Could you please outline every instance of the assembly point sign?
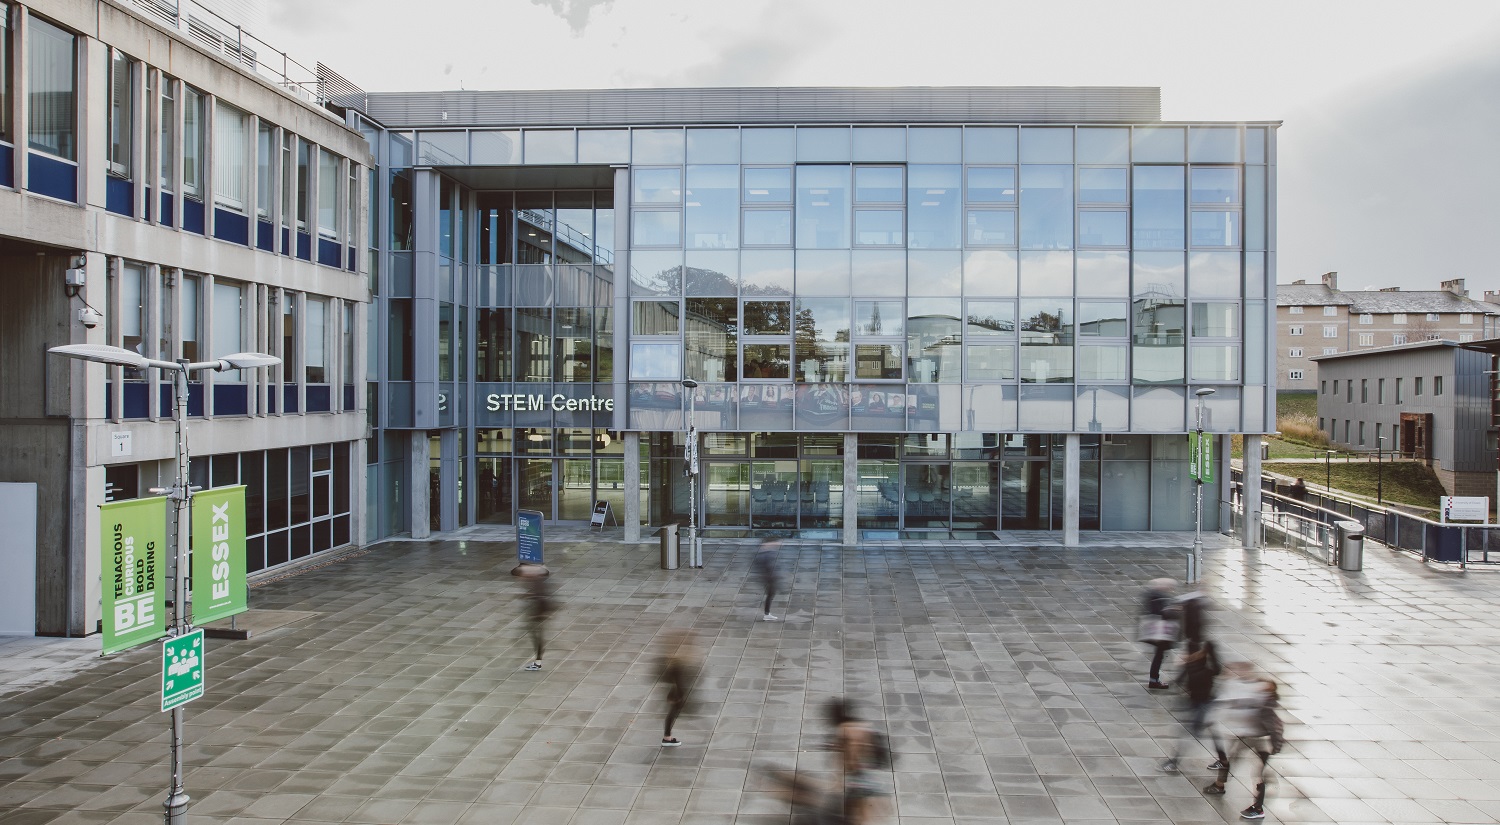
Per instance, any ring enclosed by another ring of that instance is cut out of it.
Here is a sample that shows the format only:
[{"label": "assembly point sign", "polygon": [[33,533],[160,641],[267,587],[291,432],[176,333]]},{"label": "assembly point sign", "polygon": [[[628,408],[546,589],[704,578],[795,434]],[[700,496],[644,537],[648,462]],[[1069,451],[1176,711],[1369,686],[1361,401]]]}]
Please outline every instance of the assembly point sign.
[{"label": "assembly point sign", "polygon": [[167,500],[164,496],[103,504],[100,509],[104,578],[102,592],[103,624],[103,654],[113,653],[162,637],[166,631],[164,586],[167,557],[165,534]]},{"label": "assembly point sign", "polygon": [[247,610],[245,544],[245,485],[204,490],[192,496],[192,616],[194,624],[201,624],[238,614]]}]

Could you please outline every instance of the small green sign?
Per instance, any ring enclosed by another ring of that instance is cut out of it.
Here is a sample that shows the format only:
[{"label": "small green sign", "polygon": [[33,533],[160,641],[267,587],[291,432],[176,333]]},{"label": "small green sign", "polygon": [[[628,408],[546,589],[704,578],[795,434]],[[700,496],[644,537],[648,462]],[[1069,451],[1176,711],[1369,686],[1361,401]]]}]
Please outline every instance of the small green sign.
[{"label": "small green sign", "polygon": [[204,490],[192,496],[192,615],[194,624],[201,624],[244,612],[247,608],[245,545],[246,524],[245,515],[245,485]]},{"label": "small green sign", "polygon": [[162,711],[167,711],[185,704],[202,696],[205,688],[205,666],[204,630],[198,629],[184,635],[163,640]]},{"label": "small green sign", "polygon": [[102,556],[102,652],[109,654],[160,638],[166,631],[165,602],[165,575],[168,559],[166,543],[166,497],[156,497],[103,504],[100,508]]},{"label": "small green sign", "polygon": [[1213,443],[1214,435],[1209,433],[1188,432],[1190,451],[1190,476],[1194,479],[1206,484],[1210,484],[1214,481],[1213,458]]}]

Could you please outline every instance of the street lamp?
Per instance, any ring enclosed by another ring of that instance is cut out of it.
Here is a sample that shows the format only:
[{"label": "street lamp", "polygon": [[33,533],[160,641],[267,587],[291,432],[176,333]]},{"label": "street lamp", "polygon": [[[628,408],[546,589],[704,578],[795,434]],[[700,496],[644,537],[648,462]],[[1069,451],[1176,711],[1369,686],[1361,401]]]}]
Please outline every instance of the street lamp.
[{"label": "street lamp", "polygon": [[699,472],[695,406],[695,390],[698,386],[698,382],[690,378],[683,378],[681,384],[688,393],[688,415],[687,442],[685,446],[685,473],[688,477],[690,486],[689,567],[702,568],[703,562],[697,528],[696,501],[696,480]]},{"label": "street lamp", "polygon": [[1206,397],[1217,392],[1214,388],[1205,387],[1195,391],[1196,401],[1196,427],[1200,466],[1195,481],[1195,534],[1193,548],[1193,571],[1192,581],[1197,581],[1201,575],[1203,547],[1201,533],[1201,511],[1203,478],[1206,468],[1202,466],[1205,453],[1202,449],[1203,431],[1203,402]]},{"label": "street lamp", "polygon": [[[207,370],[218,371],[267,367],[282,363],[280,358],[256,352],[234,353],[213,361],[191,362],[183,358],[175,362],[147,358],[139,353],[119,347],[96,344],[76,344],[49,348],[50,352],[81,360],[136,369],[154,368],[173,373],[177,459],[177,479],[167,495],[174,503],[175,566],[173,570],[174,621],[168,635],[179,638],[190,630],[190,615],[187,608],[188,532],[189,509],[192,493],[189,481],[189,456],[186,433],[188,374]],[[189,800],[183,784],[183,707],[179,705],[171,710],[171,761],[172,785],[164,805],[167,825],[183,825]]]},{"label": "street lamp", "polygon": [[1333,450],[1325,450],[1325,496],[1331,497],[1331,458],[1335,451]]},{"label": "street lamp", "polygon": [[1377,437],[1377,504],[1383,503],[1383,444],[1386,439],[1383,437]]}]

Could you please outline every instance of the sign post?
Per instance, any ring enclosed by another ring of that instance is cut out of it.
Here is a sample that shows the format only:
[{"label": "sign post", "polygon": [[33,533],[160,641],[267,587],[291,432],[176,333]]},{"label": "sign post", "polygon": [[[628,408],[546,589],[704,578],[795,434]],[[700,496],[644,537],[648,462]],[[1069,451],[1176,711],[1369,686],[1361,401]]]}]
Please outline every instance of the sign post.
[{"label": "sign post", "polygon": [[543,527],[543,515],[540,511],[524,510],[517,510],[517,555],[518,565],[511,571],[513,575],[521,575],[523,570],[529,565],[540,566],[545,574]]},{"label": "sign post", "polygon": [[1485,524],[1489,524],[1489,497],[1469,497],[1441,496],[1440,503],[1441,523],[1447,523],[1451,521],[1478,522]]},{"label": "sign post", "polygon": [[163,655],[162,701],[161,708],[164,713],[203,696],[205,688],[205,664],[204,631],[200,628],[186,634],[164,640],[162,645]]}]

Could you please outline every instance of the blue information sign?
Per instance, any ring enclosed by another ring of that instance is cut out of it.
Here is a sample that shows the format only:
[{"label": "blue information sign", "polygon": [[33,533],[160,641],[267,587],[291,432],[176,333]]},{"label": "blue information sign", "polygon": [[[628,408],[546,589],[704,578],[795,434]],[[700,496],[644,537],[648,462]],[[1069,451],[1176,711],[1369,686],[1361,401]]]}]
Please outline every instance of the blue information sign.
[{"label": "blue information sign", "polygon": [[543,564],[543,514],[537,511],[517,510],[518,561],[522,563]]}]

